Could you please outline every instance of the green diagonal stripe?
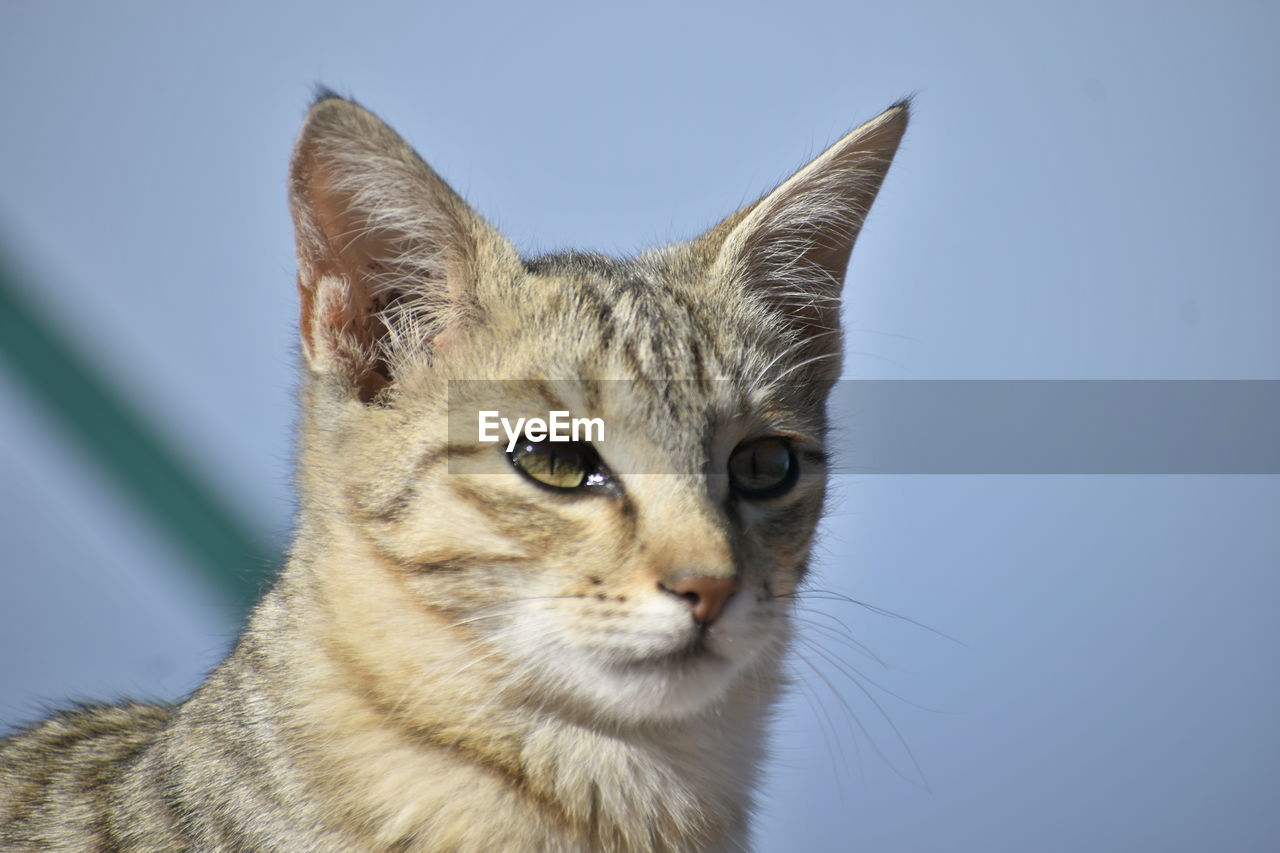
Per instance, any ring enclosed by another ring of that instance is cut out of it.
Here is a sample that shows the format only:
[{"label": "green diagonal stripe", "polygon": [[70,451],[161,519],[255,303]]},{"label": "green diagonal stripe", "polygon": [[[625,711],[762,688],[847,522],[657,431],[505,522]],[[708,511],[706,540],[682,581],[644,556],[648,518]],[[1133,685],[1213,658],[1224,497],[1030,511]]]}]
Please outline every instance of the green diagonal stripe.
[{"label": "green diagonal stripe", "polygon": [[138,415],[83,358],[24,297],[11,266],[0,259],[0,356],[32,397],[49,412],[119,490],[133,500],[137,507],[242,614],[251,606],[270,568],[279,561],[261,534],[248,528],[213,492],[161,436]]}]

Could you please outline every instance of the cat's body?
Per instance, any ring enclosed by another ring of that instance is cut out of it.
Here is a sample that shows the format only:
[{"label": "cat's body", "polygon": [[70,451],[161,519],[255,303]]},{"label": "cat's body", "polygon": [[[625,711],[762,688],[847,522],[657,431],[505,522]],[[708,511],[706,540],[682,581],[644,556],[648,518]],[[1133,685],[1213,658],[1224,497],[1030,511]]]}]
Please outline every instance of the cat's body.
[{"label": "cat's body", "polygon": [[[291,191],[299,242],[300,327],[309,373],[303,392],[299,528],[286,567],[258,606],[231,656],[179,707],[106,706],[64,713],[13,736],[0,747],[0,846],[4,849],[333,851],[744,850],[767,717],[780,689],[794,591],[803,579],[824,490],[825,394],[838,369],[838,291],[850,249],[906,124],[901,105],[846,137],[774,192],[697,240],[624,261],[571,253],[525,262],[376,118],[350,102],[326,96],[312,108],[294,155]],[[450,417],[476,416],[466,381],[479,379],[520,416],[561,408],[600,416],[612,432],[601,450],[530,444],[524,457],[449,432]]]}]

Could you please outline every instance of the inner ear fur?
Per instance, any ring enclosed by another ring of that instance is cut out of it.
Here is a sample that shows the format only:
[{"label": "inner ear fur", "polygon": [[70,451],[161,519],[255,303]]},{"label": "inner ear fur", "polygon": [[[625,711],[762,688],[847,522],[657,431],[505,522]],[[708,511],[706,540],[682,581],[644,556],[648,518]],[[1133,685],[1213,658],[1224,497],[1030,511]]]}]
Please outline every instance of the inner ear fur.
[{"label": "inner ear fur", "polygon": [[309,366],[314,373],[342,376],[362,401],[369,402],[392,381],[397,360],[415,354],[428,353],[445,331],[466,325],[475,313],[475,287],[483,261],[500,265],[518,264],[514,249],[439,177],[390,127],[357,103],[327,95],[312,106],[295,145],[290,174],[290,204],[296,231],[301,344]]}]

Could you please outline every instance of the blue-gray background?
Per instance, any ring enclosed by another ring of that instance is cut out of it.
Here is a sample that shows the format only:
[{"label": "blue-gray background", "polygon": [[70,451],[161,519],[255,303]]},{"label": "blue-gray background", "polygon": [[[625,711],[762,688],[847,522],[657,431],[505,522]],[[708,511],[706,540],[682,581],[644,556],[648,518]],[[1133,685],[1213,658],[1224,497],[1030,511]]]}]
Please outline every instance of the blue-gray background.
[{"label": "blue-gray background", "polygon": [[[1274,2],[993,4],[911,3],[554,4],[146,3],[116,1],[0,5],[0,238],[26,269],[32,297],[245,515],[279,538],[288,530],[295,357],[291,234],[282,189],[288,148],[316,80],[354,94],[397,126],[450,181],[529,252],[573,245],[620,251],[695,234],[901,95],[918,92],[916,118],[854,256],[847,295],[850,378],[1280,379],[1279,14]],[[762,851],[1272,850],[1280,833],[1280,482],[1276,476],[867,476],[841,479],[821,550],[819,586],[888,609],[960,641],[851,603],[815,602],[883,660],[883,666],[833,638],[831,616],[812,614],[797,688],[780,719],[756,839]],[[0,723],[20,721],[64,696],[182,695],[227,648],[233,624],[212,593],[0,369]],[[857,684],[825,658],[858,667]]]}]

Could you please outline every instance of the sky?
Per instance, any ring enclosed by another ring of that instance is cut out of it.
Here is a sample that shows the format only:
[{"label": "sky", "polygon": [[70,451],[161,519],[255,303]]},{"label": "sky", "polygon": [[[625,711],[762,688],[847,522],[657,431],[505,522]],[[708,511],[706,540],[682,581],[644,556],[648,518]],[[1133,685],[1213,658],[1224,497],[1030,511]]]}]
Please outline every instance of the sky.
[{"label": "sky", "polygon": [[[283,191],[288,152],[315,83],[355,96],[394,125],[465,197],[529,254],[572,246],[621,253],[697,234],[903,95],[916,96],[912,126],[855,250],[846,290],[846,377],[861,379],[1280,379],[1280,183],[1274,150],[1280,131],[1280,11],[1273,3],[876,3],[426,4],[63,2],[1,5],[0,243],[26,294],[254,527],[279,544],[289,535],[297,357],[292,235]],[[1280,619],[1280,479],[1275,476],[841,475],[819,547],[817,590],[806,610],[793,689],[779,718],[755,836],[760,851],[1269,850],[1280,831]],[[0,372],[0,724],[21,722],[70,697],[182,696],[225,651],[236,627],[216,595],[2,368]]]}]

